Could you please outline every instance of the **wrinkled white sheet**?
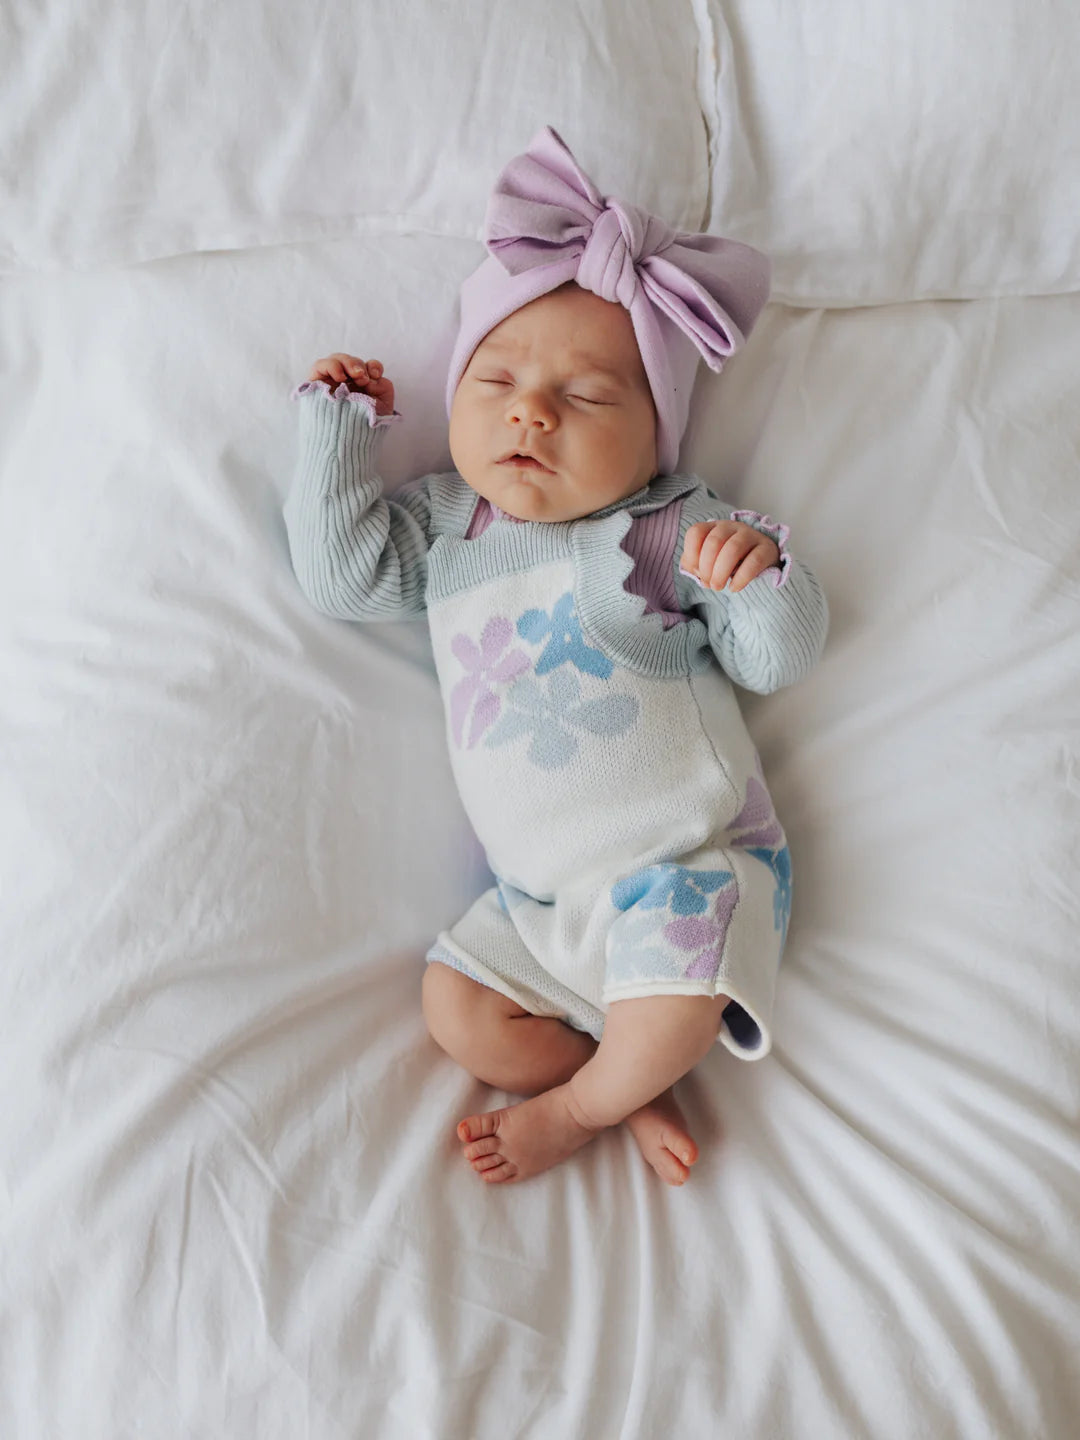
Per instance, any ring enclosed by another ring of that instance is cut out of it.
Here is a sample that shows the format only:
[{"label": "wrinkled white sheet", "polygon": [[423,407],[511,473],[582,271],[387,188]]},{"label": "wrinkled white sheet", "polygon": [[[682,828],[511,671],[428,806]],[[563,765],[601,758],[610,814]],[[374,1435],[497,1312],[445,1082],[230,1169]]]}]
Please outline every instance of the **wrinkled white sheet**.
[{"label": "wrinkled white sheet", "polygon": [[707,1436],[1066,1440],[1080,1408],[1077,1114],[1080,512],[1076,509],[1080,296],[826,313],[770,307],[745,354],[698,393],[686,458],[726,496],[782,517],[830,593],[834,630],[821,666],[801,687],[745,704],[794,853],[795,908],[770,1058],[752,1067],[716,1050],[683,1087],[703,1157],[684,1190],[663,1188],[619,1132],[530,1184],[488,1191],[458,1159],[453,1122],[502,1098],[468,1079],[427,1040],[418,1003],[424,945],[484,883],[450,780],[423,630],[356,628],[314,615],[293,583],[279,513],[290,471],[295,413],[284,396],[315,355],[346,346],[384,359],[408,421],[386,438],[389,478],[445,463],[438,352],[455,284],[477,259],[473,242],[414,237],[186,257],[119,271],[6,279],[0,296],[0,1016],[0,1434],[20,1439],[377,1440]]}]

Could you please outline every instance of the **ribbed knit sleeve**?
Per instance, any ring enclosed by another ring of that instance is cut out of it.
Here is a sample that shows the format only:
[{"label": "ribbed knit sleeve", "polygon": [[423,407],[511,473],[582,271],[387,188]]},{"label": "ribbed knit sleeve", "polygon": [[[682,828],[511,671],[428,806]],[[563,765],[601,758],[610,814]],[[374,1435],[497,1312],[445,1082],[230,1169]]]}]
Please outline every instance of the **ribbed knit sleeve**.
[{"label": "ribbed knit sleeve", "polygon": [[[821,586],[809,568],[795,557],[785,555],[782,585],[775,584],[776,569],[764,572],[739,592],[713,591],[678,569],[687,529],[704,520],[738,518],[749,512],[736,512],[701,488],[684,502],[678,539],[673,557],[676,591],[681,607],[696,614],[708,625],[710,643],[719,663],[736,685],[763,695],[803,679],[823,652],[828,626],[828,606]],[[764,517],[753,527],[771,535],[776,527]]]},{"label": "ribbed knit sleeve", "polygon": [[341,386],[334,394],[326,384],[306,384],[295,393],[299,403],[299,441],[296,467],[284,514],[293,566],[304,593],[317,609],[336,618],[372,620],[414,617],[423,613],[428,551],[431,541],[431,504],[426,485],[415,486],[397,502],[385,501],[375,464],[385,421],[398,417],[376,417],[374,402]]}]

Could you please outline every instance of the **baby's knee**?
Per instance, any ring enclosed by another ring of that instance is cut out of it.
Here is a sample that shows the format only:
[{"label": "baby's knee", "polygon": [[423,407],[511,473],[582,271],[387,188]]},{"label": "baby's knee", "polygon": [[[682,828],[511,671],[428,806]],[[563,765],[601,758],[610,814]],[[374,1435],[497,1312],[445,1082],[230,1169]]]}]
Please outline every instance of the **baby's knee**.
[{"label": "baby's knee", "polygon": [[432,1037],[444,1050],[449,1048],[448,1041],[452,1042],[462,1029],[467,998],[466,987],[473,983],[466,976],[439,962],[429,962],[426,968],[422,984],[422,1009],[427,1027]]},{"label": "baby's knee", "polygon": [[437,1044],[460,1063],[463,1055],[467,1053],[486,1023],[492,1018],[491,1011],[526,1013],[510,1000],[440,961],[434,961],[427,964],[422,986],[422,1008],[429,1032]]}]

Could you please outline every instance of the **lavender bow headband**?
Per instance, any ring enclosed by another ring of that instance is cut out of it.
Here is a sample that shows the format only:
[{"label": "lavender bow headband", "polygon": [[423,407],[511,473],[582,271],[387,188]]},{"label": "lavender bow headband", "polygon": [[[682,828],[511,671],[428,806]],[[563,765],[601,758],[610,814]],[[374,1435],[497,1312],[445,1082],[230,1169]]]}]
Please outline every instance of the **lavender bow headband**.
[{"label": "lavender bow headband", "polygon": [[771,268],[767,256],[745,244],[709,235],[678,232],[637,206],[601,196],[555,131],[544,126],[523,154],[510,161],[497,179],[489,203],[483,235],[490,255],[461,287],[459,330],[449,370],[446,401],[449,414],[457,385],[477,345],[503,318],[570,280],[628,309],[657,411],[657,449],[660,474],[675,471],[699,356],[715,371],[745,342],[768,296]]}]

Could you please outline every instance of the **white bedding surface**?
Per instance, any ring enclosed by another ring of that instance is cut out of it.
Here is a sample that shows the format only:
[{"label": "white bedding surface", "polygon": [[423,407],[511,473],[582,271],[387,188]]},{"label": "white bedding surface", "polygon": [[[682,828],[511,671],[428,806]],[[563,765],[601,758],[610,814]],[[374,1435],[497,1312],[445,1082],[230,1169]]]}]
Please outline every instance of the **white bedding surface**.
[{"label": "white bedding surface", "polygon": [[1070,0],[907,0],[901,5],[849,0],[799,7],[768,0],[694,0],[706,44],[714,48],[714,76],[699,83],[709,125],[713,180],[708,228],[766,249],[774,263],[773,298],[797,305],[837,307],[944,298],[978,298],[1072,292],[1080,287],[1080,97],[1073,64],[1080,38],[1080,9]]},{"label": "white bedding surface", "polygon": [[491,179],[543,124],[553,124],[605,192],[632,198],[679,227],[707,227],[766,249],[774,263],[774,299],[812,307],[1072,292],[1080,287],[1080,91],[1074,81],[1080,14],[1073,0],[907,0],[902,6],[839,0],[798,10],[766,0],[462,0],[291,4],[284,0],[145,0],[136,7],[103,0],[11,0],[0,12],[0,274],[129,263],[184,253],[378,234],[477,236]]},{"label": "white bedding surface", "polygon": [[[1078,275],[1076,90],[1067,61],[1077,19],[1067,0],[922,0],[878,12],[850,2],[804,12],[740,0],[355,5],[16,3],[0,16],[0,1361],[2,1440],[713,1440],[1073,1440],[1080,1407],[1080,1003],[1076,986],[1080,925],[1080,293]],[[823,662],[802,685],[743,705],[794,852],[794,911],[770,1057],[750,1066],[717,1048],[682,1090],[704,1156],[683,1191],[665,1189],[619,1132],[530,1184],[488,1191],[458,1158],[454,1121],[504,1098],[465,1077],[426,1037],[418,1001],[424,949],[485,884],[484,862],[455,798],[423,627],[352,628],[313,613],[292,578],[281,518],[296,428],[287,393],[317,355],[344,348],[384,359],[407,421],[386,436],[388,482],[448,464],[442,394],[455,288],[482,255],[476,236],[494,170],[549,122],[606,190],[769,248],[778,298],[801,306],[928,300],[864,310],[768,307],[748,349],[719,378],[702,375],[683,458],[728,499],[781,517],[828,590],[834,624]]]},{"label": "white bedding surface", "polygon": [[[606,185],[690,229],[704,223],[708,193],[707,135],[698,100],[700,32],[689,0],[661,7],[649,0],[546,0],[542,7],[529,0],[396,0],[392,3],[272,0],[188,0],[182,7],[164,0],[117,6],[108,0],[13,0],[0,11],[0,273],[128,263],[195,251],[231,249],[367,234],[427,233],[461,238],[477,235],[492,177],[545,123],[557,128],[586,167],[603,166]],[[712,88],[711,62],[703,61],[702,84]]]},{"label": "white bedding surface", "polygon": [[422,629],[357,629],[313,614],[291,578],[279,509],[288,483],[295,415],[285,396],[315,355],[347,345],[385,360],[407,418],[384,446],[390,480],[446,463],[438,360],[454,286],[478,257],[473,241],[415,236],[183,257],[120,270],[5,278],[0,289],[0,1015],[0,1434],[24,1440],[239,1440],[712,1436],[1067,1440],[1080,1410],[1077,1138],[1080,512],[1076,506],[1080,295],[826,312],[769,307],[748,349],[718,380],[703,376],[685,458],[726,497],[782,517],[829,592],[834,628],[822,665],[798,688],[744,704],[793,848],[796,900],[770,1058],[750,1066],[716,1049],[683,1088],[703,1157],[684,1190],[663,1188],[619,1132],[530,1184],[487,1191],[456,1155],[454,1121],[502,1098],[469,1080],[427,1040],[418,1004],[423,948],[483,884],[483,867],[454,797]]}]

